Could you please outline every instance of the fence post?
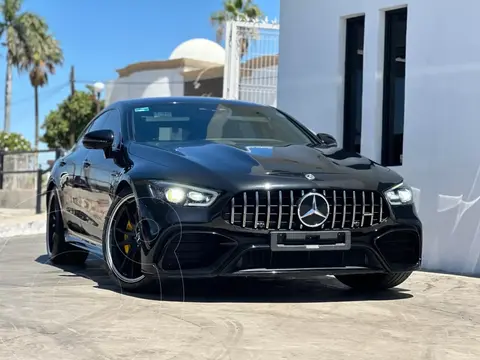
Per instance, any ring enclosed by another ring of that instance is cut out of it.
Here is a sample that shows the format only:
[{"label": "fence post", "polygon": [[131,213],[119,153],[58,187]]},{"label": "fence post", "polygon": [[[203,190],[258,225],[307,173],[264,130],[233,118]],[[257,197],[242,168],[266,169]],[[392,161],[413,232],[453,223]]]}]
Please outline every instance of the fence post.
[{"label": "fence post", "polygon": [[3,189],[3,185],[4,175],[3,173],[4,169],[4,153],[0,151],[0,190]]},{"label": "fence post", "polygon": [[43,172],[41,168],[40,167],[37,171],[37,180],[36,199],[36,214],[40,214],[41,212],[42,191],[42,178]]}]

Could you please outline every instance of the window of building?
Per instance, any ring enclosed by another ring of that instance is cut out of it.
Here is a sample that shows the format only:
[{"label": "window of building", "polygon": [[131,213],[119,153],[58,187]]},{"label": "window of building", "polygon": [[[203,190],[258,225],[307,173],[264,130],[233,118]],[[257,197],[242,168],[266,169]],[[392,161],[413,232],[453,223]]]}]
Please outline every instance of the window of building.
[{"label": "window of building", "polygon": [[361,143],[362,111],[363,61],[364,39],[365,16],[360,16],[347,19],[346,24],[346,43],[344,84],[345,82],[344,95],[344,122],[343,147],[345,150],[360,153]]},{"label": "window of building", "polygon": [[407,8],[403,8],[386,12],[385,25],[385,43],[384,76],[383,119],[382,154],[382,164],[388,166],[395,166],[402,165],[403,153],[404,115],[405,87],[406,47],[407,15]]}]

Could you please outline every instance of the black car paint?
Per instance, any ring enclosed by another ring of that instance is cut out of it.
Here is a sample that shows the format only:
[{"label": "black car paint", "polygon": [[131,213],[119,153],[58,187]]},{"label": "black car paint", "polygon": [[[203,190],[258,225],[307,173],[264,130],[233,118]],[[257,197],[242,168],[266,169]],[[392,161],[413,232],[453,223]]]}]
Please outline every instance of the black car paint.
[{"label": "black car paint", "polygon": [[[144,99],[117,102],[102,112],[114,110],[121,114],[122,139],[109,151],[86,149],[80,140],[71,153],[58,160],[53,167],[48,186],[49,191],[58,190],[66,228],[73,236],[76,245],[101,254],[102,236],[109,205],[122,188],[129,185],[136,197],[141,221],[141,229],[144,241],[142,245],[142,270],[147,274],[155,275],[160,271],[159,264],[166,251],[166,246],[172,239],[171,234],[208,234],[222,237],[233,246],[215,265],[203,270],[172,272],[172,276],[199,276],[236,275],[229,270],[239,256],[249,248],[269,249],[269,230],[253,230],[234,227],[223,220],[220,215],[224,207],[235,194],[248,190],[263,189],[267,183],[271,189],[302,189],[306,188],[372,190],[381,192],[404,181],[398,174],[358,154],[348,153],[337,147],[326,147],[301,124],[296,124],[311,137],[313,145],[295,145],[273,148],[270,154],[262,154],[262,148],[248,147],[253,144],[247,144],[235,146],[206,141],[193,143],[141,144],[132,141],[132,125],[127,114],[134,106],[148,106],[149,102],[231,102],[223,99],[190,97],[186,98]],[[387,221],[372,228],[354,229],[351,234],[356,247],[364,247],[373,251],[383,269],[355,269],[356,273],[394,271],[375,249],[376,238],[393,230],[403,230],[415,232],[420,239],[419,250],[420,255],[422,227],[413,205],[390,207],[391,216]],[[216,202],[209,208],[174,207],[152,198],[149,188],[150,181],[155,179],[162,180],[217,190],[221,193]],[[348,269],[317,269],[316,273],[349,273]],[[396,270],[406,271],[417,269],[422,261],[420,256],[418,262]],[[305,178],[306,173],[312,173],[316,179],[312,181]],[[265,275],[285,272],[281,271],[261,273]],[[314,270],[303,270],[301,274],[309,274]]]}]

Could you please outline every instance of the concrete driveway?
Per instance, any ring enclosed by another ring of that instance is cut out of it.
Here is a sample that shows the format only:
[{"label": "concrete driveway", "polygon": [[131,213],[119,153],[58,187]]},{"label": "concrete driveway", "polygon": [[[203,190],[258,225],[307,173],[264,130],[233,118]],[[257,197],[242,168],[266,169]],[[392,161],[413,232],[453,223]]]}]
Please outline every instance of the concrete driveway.
[{"label": "concrete driveway", "polygon": [[371,296],[360,296],[350,292],[332,278],[306,282],[290,281],[279,282],[235,281],[219,287],[210,282],[192,283],[164,288],[163,296],[131,296],[117,291],[102,269],[102,262],[92,258],[85,269],[61,269],[46,263],[43,235],[0,240],[0,359],[89,359],[230,359],[235,360],[264,359],[302,359],[357,360],[480,359],[480,279],[422,273],[415,274],[401,289]]}]

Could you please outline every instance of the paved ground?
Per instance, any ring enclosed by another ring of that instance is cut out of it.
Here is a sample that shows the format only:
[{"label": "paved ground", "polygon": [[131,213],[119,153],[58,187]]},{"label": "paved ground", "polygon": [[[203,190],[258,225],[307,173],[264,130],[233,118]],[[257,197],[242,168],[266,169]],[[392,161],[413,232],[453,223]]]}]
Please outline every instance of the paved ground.
[{"label": "paved ground", "polygon": [[10,209],[0,208],[0,238],[3,238],[20,235],[28,235],[41,233],[45,231],[46,213],[36,214],[34,209]]},{"label": "paved ground", "polygon": [[228,359],[235,360],[264,359],[300,359],[359,360],[480,359],[480,279],[418,273],[399,290],[371,296],[354,295],[331,278],[308,282],[233,282],[222,287],[214,287],[211,283],[185,284],[183,293],[182,287],[163,289],[163,296],[144,297],[127,295],[117,291],[105,275],[100,261],[90,260],[84,270],[60,269],[46,263],[43,236],[29,236],[0,241],[0,359],[90,359]]}]

